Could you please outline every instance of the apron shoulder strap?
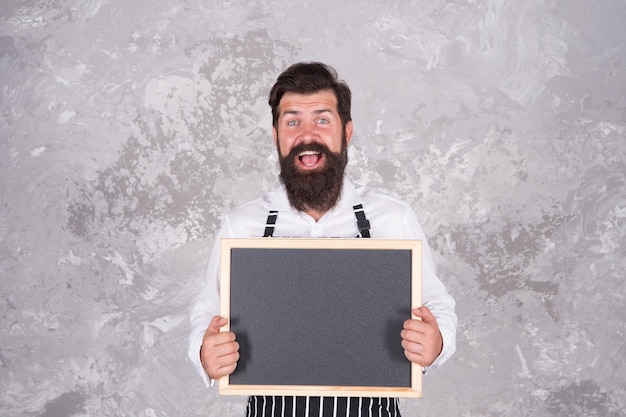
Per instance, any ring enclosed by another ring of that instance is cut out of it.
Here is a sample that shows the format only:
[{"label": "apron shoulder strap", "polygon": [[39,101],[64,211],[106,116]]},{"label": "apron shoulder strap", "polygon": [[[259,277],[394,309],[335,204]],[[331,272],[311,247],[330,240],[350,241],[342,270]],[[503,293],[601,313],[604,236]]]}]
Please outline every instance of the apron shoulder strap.
[{"label": "apron shoulder strap", "polygon": [[278,211],[274,210],[270,210],[266,221],[266,225],[263,237],[273,237],[274,230],[277,218],[277,215]]},{"label": "apron shoulder strap", "polygon": [[370,223],[367,219],[362,204],[358,204],[353,207],[354,212],[357,222],[357,227],[360,233],[355,237],[370,238]]}]

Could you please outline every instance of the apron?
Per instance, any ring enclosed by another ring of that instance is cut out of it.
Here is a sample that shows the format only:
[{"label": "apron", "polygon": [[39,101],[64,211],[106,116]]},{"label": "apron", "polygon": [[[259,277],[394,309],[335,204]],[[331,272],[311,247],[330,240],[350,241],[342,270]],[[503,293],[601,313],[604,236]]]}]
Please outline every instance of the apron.
[{"label": "apron", "polygon": [[[286,416],[301,417],[312,416],[363,417],[367,416],[384,417],[401,417],[398,406],[397,398],[341,397],[270,396],[249,396],[245,416],[250,417],[261,417]],[[353,209],[359,234],[355,238],[370,238],[370,224],[366,217],[362,204],[356,204]],[[274,231],[279,212],[271,209],[268,214],[263,237],[273,237]]]}]

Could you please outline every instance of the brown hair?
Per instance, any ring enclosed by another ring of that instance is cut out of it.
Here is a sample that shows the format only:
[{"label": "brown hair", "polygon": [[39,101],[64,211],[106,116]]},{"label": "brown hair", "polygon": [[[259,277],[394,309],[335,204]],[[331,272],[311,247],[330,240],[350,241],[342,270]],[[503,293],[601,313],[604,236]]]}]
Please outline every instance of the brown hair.
[{"label": "brown hair", "polygon": [[334,92],[337,99],[337,110],[344,126],[351,120],[351,92],[347,84],[343,81],[338,79],[336,70],[332,67],[319,62],[303,62],[292,65],[279,75],[276,82],[271,89],[269,97],[269,104],[272,110],[273,124],[276,128],[279,114],[279,105],[283,95],[288,92],[300,94],[312,94],[324,90],[330,90]]}]

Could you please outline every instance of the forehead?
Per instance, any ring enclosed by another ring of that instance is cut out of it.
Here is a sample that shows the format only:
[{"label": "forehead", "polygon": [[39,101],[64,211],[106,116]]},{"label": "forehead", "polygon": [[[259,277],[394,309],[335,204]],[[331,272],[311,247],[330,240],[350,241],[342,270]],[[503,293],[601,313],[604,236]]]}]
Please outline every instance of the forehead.
[{"label": "forehead", "polygon": [[285,93],[282,97],[279,104],[279,114],[281,115],[287,112],[300,112],[322,110],[337,112],[337,99],[334,92],[331,90],[322,90],[311,94],[302,94],[290,92]]}]

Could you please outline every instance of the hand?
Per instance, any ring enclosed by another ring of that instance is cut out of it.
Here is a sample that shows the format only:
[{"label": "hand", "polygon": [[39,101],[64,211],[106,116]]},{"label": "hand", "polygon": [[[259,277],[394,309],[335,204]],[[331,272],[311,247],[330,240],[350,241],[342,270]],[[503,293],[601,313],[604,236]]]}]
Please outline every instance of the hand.
[{"label": "hand", "polygon": [[200,357],[202,365],[210,378],[215,380],[227,375],[232,374],[236,368],[239,357],[239,345],[233,332],[220,332],[220,328],[227,324],[227,319],[220,316],[214,316],[211,321],[204,335],[202,345],[200,351]]},{"label": "hand", "polygon": [[403,329],[401,332],[402,344],[406,358],[410,361],[423,367],[430,366],[441,353],[443,346],[443,340],[436,320],[431,311],[427,307],[423,306],[413,310],[413,314],[422,319],[410,319],[404,322]]}]

